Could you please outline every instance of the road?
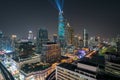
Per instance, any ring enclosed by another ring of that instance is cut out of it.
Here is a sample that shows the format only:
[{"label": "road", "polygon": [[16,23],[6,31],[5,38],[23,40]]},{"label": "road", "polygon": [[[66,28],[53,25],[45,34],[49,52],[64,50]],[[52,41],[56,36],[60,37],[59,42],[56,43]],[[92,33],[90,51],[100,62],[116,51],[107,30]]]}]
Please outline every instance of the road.
[{"label": "road", "polygon": [[96,53],[97,52],[93,50],[94,51],[92,51],[85,56],[85,57],[92,58],[90,57]]},{"label": "road", "polygon": [[1,72],[2,72],[5,79],[6,80],[15,80],[11,73],[5,68],[1,62],[0,61],[0,66]]}]

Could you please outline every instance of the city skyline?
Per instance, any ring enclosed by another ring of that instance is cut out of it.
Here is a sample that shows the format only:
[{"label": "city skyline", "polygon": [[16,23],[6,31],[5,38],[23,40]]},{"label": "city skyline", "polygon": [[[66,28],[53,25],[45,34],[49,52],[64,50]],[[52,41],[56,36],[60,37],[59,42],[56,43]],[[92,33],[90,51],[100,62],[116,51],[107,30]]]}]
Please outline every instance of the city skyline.
[{"label": "city skyline", "polygon": [[[27,38],[28,34],[28,31],[30,30],[34,31],[33,32],[35,36],[39,28],[44,27],[48,30],[49,35],[51,35],[55,33],[57,33],[58,17],[58,12],[50,1],[51,0],[35,0],[37,1],[29,0],[22,0],[18,1],[12,0],[7,0],[5,1],[0,1],[0,11],[1,9],[0,17],[1,15],[0,22],[0,30],[7,35],[10,35],[15,34],[19,36],[17,37],[22,37],[22,36]],[[91,0],[93,1],[85,0],[74,0],[76,1],[71,0],[67,1],[67,0],[64,2],[64,7],[63,9],[64,15],[67,20],[73,28],[76,35],[80,33],[82,36],[83,29],[86,28],[90,36],[95,36],[97,35],[103,37],[101,38],[112,37],[116,37],[118,33],[119,35],[120,33],[120,29],[119,31],[120,22],[119,24],[120,18],[120,6],[118,1],[109,0],[103,1],[105,0],[97,0],[99,1]]]}]

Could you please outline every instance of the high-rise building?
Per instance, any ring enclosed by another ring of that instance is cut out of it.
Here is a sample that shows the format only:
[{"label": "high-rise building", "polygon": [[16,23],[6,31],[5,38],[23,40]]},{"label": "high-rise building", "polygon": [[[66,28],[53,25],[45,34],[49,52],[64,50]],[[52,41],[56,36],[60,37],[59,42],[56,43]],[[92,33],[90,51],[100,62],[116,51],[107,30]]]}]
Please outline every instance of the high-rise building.
[{"label": "high-rise building", "polygon": [[78,47],[78,36],[76,34],[74,37],[74,45],[77,49]]},{"label": "high-rise building", "polygon": [[83,40],[82,39],[78,39],[79,41],[78,42],[79,48],[83,48],[84,46]]},{"label": "high-rise building", "polygon": [[53,34],[53,42],[57,43],[58,39],[57,41],[57,34]]},{"label": "high-rise building", "polygon": [[96,37],[90,37],[89,42],[89,48],[92,49],[95,47],[100,43],[98,38]]},{"label": "high-rise building", "polygon": [[1,30],[0,32],[0,38],[4,37],[3,36],[3,34]]},{"label": "high-rise building", "polygon": [[63,15],[63,11],[62,11],[58,13],[60,14],[59,15],[58,28],[58,36],[60,45],[62,48],[65,47],[65,43],[66,45],[65,40],[65,24]]},{"label": "high-rise building", "polygon": [[63,14],[63,8],[64,0],[51,0],[52,4],[56,3],[55,4],[56,8],[58,11],[58,27],[57,25],[58,29],[58,41],[60,45],[60,46],[62,49],[66,46],[65,39],[65,20]]},{"label": "high-rise building", "polygon": [[73,28],[69,25],[71,24],[67,23],[65,29],[65,38],[67,45],[72,44],[73,44],[74,37],[74,33]]},{"label": "high-rise building", "polygon": [[12,41],[10,37],[4,35],[3,37],[3,34],[0,30],[0,50],[2,51],[6,51],[4,52],[8,53],[12,52],[12,44],[11,46],[12,42]]},{"label": "high-rise building", "polygon": [[48,33],[47,29],[41,28],[40,28],[37,34],[37,38],[36,41],[37,39],[36,44],[36,49],[37,53],[41,54],[42,46],[43,44],[47,43],[48,39]]},{"label": "high-rise building", "polygon": [[80,35],[79,33],[78,38],[78,46],[79,48],[83,48],[84,46],[83,40]]},{"label": "high-rise building", "polygon": [[11,37],[12,43],[11,44],[14,51],[15,49],[15,44],[17,40],[17,35],[12,35]]},{"label": "high-rise building", "polygon": [[33,37],[33,32],[31,31],[29,31],[28,36],[28,40],[33,40],[34,36]]},{"label": "high-rise building", "polygon": [[83,34],[84,47],[88,47],[88,34],[85,28]]}]

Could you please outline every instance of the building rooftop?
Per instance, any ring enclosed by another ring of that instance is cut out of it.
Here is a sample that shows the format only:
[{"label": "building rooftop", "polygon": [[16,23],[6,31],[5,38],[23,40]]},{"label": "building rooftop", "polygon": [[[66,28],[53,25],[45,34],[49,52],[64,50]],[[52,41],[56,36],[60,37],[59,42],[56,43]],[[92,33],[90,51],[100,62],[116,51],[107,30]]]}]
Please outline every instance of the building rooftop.
[{"label": "building rooftop", "polygon": [[19,62],[29,60],[33,58],[34,57],[38,56],[38,54],[29,54],[31,55],[23,56],[21,58],[21,56],[13,58],[13,60],[16,60],[14,61]]},{"label": "building rooftop", "polygon": [[113,74],[102,72],[98,74],[97,79],[98,80],[120,80],[120,76],[117,76]]},{"label": "building rooftop", "polygon": [[78,70],[92,74],[94,74],[95,76],[96,72],[88,70],[81,68],[79,68],[75,65],[67,63],[63,63],[58,65],[59,66],[66,69],[76,72],[76,70]]},{"label": "building rooftop", "polygon": [[78,62],[78,63],[82,63],[93,66],[99,66],[100,67],[105,65],[105,61],[104,56],[100,56],[96,54],[97,55],[95,55],[91,58],[86,58],[88,57],[81,58]]},{"label": "building rooftop", "polygon": [[120,57],[120,52],[116,52],[114,53],[110,52],[106,52],[105,55],[115,55],[116,57]]},{"label": "building rooftop", "polygon": [[109,56],[109,58],[106,57],[106,60],[113,63],[120,64],[120,53],[116,52],[118,53],[113,53],[107,52],[104,54]]},{"label": "building rooftop", "polygon": [[37,71],[44,70],[52,65],[46,64],[40,64],[38,61],[37,63],[25,64],[22,66],[21,70],[25,72],[26,73],[36,72]]}]

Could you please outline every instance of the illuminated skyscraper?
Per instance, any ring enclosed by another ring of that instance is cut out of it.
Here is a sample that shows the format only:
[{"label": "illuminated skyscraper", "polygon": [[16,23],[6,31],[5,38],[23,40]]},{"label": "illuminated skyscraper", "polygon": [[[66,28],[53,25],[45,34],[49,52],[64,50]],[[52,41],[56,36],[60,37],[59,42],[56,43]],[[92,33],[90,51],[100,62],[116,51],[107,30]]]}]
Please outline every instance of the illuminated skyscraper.
[{"label": "illuminated skyscraper", "polygon": [[48,39],[48,33],[47,29],[40,28],[38,32],[37,36],[36,49],[37,53],[41,53],[42,47],[43,44],[47,43]]},{"label": "illuminated skyscraper", "polygon": [[83,34],[84,47],[88,47],[88,34],[85,28]]},{"label": "illuminated skyscraper", "polygon": [[64,19],[65,21],[63,14],[63,8],[64,0],[50,0],[52,4],[56,4],[54,6],[56,7],[59,13],[58,20],[58,41],[60,45],[61,48],[64,48],[66,44],[65,41],[65,23]]},{"label": "illuminated skyscraper", "polygon": [[58,29],[58,35],[60,46],[63,48],[65,45],[65,24],[63,14],[63,12],[59,12],[59,16]]},{"label": "illuminated skyscraper", "polygon": [[4,37],[3,36],[3,34],[1,30],[0,32],[0,38]]},{"label": "illuminated skyscraper", "polygon": [[69,24],[68,22],[65,29],[65,38],[67,45],[72,44],[73,44],[74,37],[74,33],[73,29]]},{"label": "illuminated skyscraper", "polygon": [[78,47],[78,36],[76,34],[74,37],[74,45],[77,49]]},{"label": "illuminated skyscraper", "polygon": [[15,44],[17,41],[17,35],[12,35],[11,37],[12,43],[11,44],[14,51],[15,49]]},{"label": "illuminated skyscraper", "polygon": [[53,34],[53,42],[57,43],[57,34]]},{"label": "illuminated skyscraper", "polygon": [[33,40],[34,36],[33,38],[33,32],[31,31],[29,31],[28,38],[28,40]]}]

